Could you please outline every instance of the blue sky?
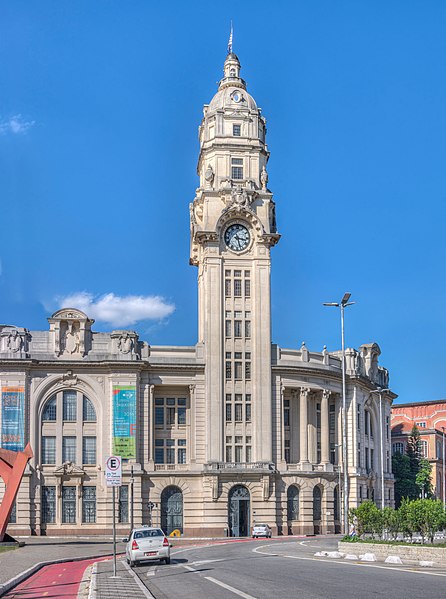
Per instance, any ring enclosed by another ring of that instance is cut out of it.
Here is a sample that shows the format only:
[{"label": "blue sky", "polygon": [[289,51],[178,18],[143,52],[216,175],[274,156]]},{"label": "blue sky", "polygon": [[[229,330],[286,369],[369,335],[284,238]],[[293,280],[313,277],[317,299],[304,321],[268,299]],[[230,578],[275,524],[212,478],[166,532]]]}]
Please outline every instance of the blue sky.
[{"label": "blue sky", "polygon": [[189,208],[196,187],[197,131],[204,103],[210,102],[222,73],[230,20],[234,20],[234,49],[242,63],[242,75],[268,120],[269,185],[275,196],[281,241],[273,251],[272,286],[273,340],[284,347],[300,347],[303,339],[311,351],[339,348],[339,314],[321,303],[338,300],[349,290],[357,304],[348,309],[346,334],[348,347],[375,340],[382,349],[381,363],[390,369],[391,385],[402,402],[446,397],[444,371],[445,304],[446,142],[446,5],[443,1],[379,0],[246,1],[238,3],[121,1],[26,1],[0,2],[0,8],[0,322],[45,330],[47,318],[65,298],[74,296],[96,316],[96,331],[127,325],[152,344],[195,344],[197,324],[196,269],[189,266]]}]

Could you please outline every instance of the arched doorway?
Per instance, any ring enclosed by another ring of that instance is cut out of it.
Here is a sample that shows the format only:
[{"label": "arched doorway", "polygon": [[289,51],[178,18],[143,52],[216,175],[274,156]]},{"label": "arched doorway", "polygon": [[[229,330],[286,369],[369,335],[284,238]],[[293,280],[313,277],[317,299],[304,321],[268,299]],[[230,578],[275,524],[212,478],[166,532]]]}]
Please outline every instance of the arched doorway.
[{"label": "arched doorway", "polygon": [[239,537],[245,537],[250,535],[250,497],[248,489],[242,485],[237,485],[231,489],[228,499],[228,520],[230,536]]},{"label": "arched doorway", "polygon": [[181,489],[175,486],[169,486],[162,491],[161,498],[161,527],[166,535],[169,535],[172,531],[178,529],[182,534],[183,530],[183,497]]},{"label": "arched doorway", "polygon": [[314,534],[320,534],[321,511],[322,495],[320,486],[315,486],[313,490],[313,516]]},{"label": "arched doorway", "polygon": [[292,526],[294,521],[299,520],[299,490],[296,486],[292,485],[288,487],[287,496],[287,514],[288,532],[289,536],[293,534]]}]

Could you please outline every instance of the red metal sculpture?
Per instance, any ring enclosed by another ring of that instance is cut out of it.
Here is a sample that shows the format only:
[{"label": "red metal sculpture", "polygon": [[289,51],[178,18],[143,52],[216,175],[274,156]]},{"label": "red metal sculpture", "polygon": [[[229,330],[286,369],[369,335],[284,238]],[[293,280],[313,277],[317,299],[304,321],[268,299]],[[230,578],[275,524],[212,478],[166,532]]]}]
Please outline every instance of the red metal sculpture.
[{"label": "red metal sculpture", "polygon": [[0,474],[6,486],[6,489],[0,505],[0,543],[4,538],[6,529],[22,478],[28,461],[33,457],[33,453],[29,442],[24,450],[17,452],[0,448]]}]

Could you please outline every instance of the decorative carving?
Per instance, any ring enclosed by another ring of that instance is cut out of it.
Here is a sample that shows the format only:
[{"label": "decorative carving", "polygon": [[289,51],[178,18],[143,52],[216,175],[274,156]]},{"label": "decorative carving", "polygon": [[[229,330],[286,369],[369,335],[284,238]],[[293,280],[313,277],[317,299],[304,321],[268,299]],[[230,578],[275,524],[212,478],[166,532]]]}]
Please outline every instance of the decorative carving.
[{"label": "decorative carving", "polygon": [[6,345],[8,350],[14,353],[19,352],[22,346],[22,339],[17,330],[13,329],[7,338],[7,343]]},{"label": "decorative carving", "polygon": [[328,400],[331,394],[331,391],[327,389],[323,389],[322,392],[322,396],[323,398]]},{"label": "decorative carving", "polygon": [[55,469],[54,474],[56,476],[62,477],[63,476],[69,476],[73,477],[74,476],[81,477],[85,475],[84,470],[72,462],[70,461],[65,461],[62,465]]},{"label": "decorative carving", "polygon": [[265,165],[263,165],[262,170],[260,175],[260,179],[263,191],[267,191],[267,187],[268,179],[269,179],[267,171]]},{"label": "decorative carving", "polygon": [[133,348],[133,340],[126,331],[119,339],[118,344],[118,348],[121,353],[127,354],[132,352]]},{"label": "decorative carving", "polygon": [[301,387],[300,390],[300,394],[301,398],[307,398],[311,391],[311,389],[306,387]]},{"label": "decorative carving", "polygon": [[204,177],[208,187],[212,187],[215,175],[211,164],[208,164],[207,168],[206,169]]},{"label": "decorative carving", "polygon": [[301,360],[307,362],[309,362],[309,353],[307,348],[304,341],[303,341],[300,349],[301,353]]},{"label": "decorative carving", "polygon": [[67,321],[65,330],[61,339],[61,349],[63,354],[69,354],[67,355],[78,354],[80,351],[80,343],[79,322],[73,322]]},{"label": "decorative carving", "polygon": [[75,373],[74,375],[72,370],[68,370],[67,373],[65,373],[59,381],[63,384],[62,385],[70,387],[75,386],[78,384],[78,377]]}]

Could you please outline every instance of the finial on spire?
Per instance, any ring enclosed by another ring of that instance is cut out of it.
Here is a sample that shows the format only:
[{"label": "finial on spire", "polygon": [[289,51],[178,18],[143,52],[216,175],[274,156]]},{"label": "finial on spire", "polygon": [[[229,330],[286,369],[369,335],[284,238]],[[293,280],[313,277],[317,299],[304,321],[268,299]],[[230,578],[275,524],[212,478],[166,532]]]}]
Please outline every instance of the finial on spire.
[{"label": "finial on spire", "polygon": [[231,21],[230,36],[229,36],[227,52],[230,54],[232,53],[233,35],[233,30],[232,19]]}]

